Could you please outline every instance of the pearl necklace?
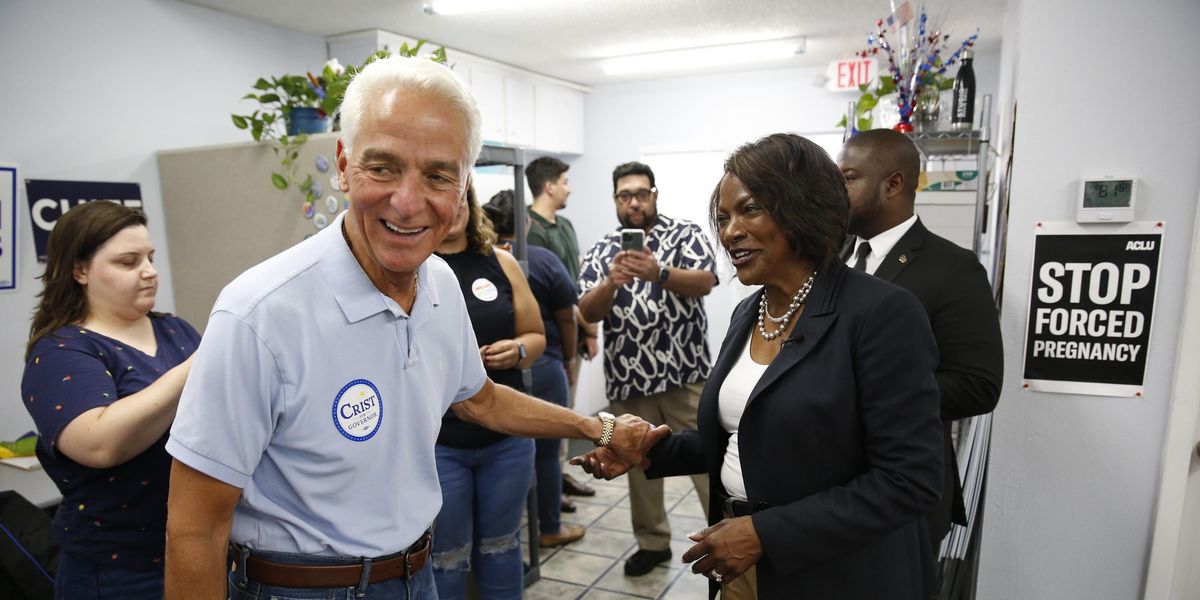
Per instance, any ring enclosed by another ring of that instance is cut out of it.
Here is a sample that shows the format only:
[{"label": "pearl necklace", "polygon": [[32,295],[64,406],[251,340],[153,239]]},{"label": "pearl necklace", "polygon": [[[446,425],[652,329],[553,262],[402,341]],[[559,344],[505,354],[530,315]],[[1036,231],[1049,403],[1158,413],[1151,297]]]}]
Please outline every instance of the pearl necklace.
[{"label": "pearl necklace", "polygon": [[[781,336],[788,326],[792,317],[804,305],[817,273],[815,270],[793,297],[788,309],[783,316],[777,318],[769,315],[767,309],[768,301],[765,289],[761,297],[757,323],[760,336],[766,341],[772,341]],[[779,324],[778,328],[771,332],[766,332],[764,320],[769,319],[772,323]]]}]

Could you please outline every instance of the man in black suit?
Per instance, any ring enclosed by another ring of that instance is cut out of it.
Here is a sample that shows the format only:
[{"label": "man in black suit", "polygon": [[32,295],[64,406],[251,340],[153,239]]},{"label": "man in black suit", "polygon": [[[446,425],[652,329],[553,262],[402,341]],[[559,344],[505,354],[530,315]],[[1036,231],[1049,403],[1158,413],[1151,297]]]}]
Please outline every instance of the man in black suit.
[{"label": "man in black suit", "polygon": [[998,403],[1003,373],[1003,351],[997,311],[986,275],[975,254],[927,230],[913,210],[920,169],[920,155],[908,137],[886,128],[862,132],[847,142],[838,159],[850,197],[849,240],[842,253],[847,265],[869,273],[911,291],[920,300],[930,320],[940,355],[936,371],[945,441],[945,477],[941,502],[927,518],[936,557],[939,544],[949,531],[951,522],[966,524],[957,464],[950,434],[952,420],[990,413]]}]

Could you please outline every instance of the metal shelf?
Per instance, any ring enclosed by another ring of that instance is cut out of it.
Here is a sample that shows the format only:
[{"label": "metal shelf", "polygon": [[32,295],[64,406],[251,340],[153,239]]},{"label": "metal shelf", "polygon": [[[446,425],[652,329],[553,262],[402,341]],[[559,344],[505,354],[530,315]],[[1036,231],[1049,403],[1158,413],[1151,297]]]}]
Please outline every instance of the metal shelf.
[{"label": "metal shelf", "polygon": [[967,156],[974,155],[980,152],[980,147],[988,141],[985,130],[965,130],[957,131],[914,132],[907,134],[925,157],[960,156]]}]

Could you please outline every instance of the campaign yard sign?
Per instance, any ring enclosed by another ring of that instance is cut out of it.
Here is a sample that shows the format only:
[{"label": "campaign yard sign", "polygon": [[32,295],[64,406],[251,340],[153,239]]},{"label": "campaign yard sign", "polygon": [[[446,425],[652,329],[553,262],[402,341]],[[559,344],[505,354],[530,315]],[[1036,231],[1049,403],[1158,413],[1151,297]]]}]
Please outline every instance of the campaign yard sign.
[{"label": "campaign yard sign", "polygon": [[139,183],[127,183],[44,180],[28,179],[26,183],[26,194],[30,207],[30,217],[34,238],[36,254],[39,262],[45,262],[48,237],[59,217],[71,208],[87,202],[101,200],[121,203],[130,208],[143,209]]},{"label": "campaign yard sign", "polygon": [[1164,227],[1161,222],[1136,222],[1118,226],[1091,226],[1085,229],[1075,223],[1038,223],[1036,230],[1023,376],[1026,389],[1049,392],[1114,396],[1141,396],[1150,339]]}]

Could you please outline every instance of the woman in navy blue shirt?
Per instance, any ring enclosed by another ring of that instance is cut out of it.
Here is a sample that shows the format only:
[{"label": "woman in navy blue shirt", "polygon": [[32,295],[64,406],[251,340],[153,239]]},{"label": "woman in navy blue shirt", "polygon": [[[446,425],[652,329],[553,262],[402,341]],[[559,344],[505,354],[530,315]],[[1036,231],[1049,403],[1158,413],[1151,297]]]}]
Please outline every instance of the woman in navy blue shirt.
[{"label": "woman in navy blue shirt", "polygon": [[200,334],[179,317],[152,312],[158,284],[154,253],[143,213],[112,202],[94,201],[75,207],[61,217],[50,235],[43,291],[32,324],[22,385],[22,401],[39,429],[38,459],[64,496],[54,520],[54,533],[62,549],[55,582],[55,598],[161,598],[167,497],[170,458],[163,448]]}]

